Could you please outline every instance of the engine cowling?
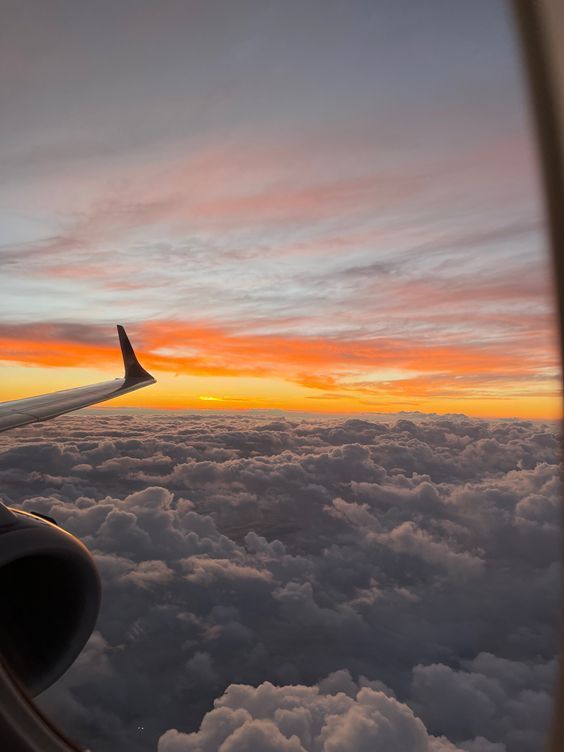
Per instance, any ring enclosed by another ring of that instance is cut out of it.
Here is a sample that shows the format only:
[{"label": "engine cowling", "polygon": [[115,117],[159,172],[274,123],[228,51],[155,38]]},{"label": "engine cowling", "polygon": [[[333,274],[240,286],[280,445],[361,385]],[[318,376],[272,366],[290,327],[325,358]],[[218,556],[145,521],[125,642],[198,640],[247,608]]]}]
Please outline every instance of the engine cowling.
[{"label": "engine cowling", "polygon": [[48,519],[35,514],[5,507],[0,502],[0,652],[4,661],[32,695],[36,695],[54,683],[75,660],[93,631],[99,611],[101,594],[100,579],[93,559],[87,548],[76,538]]}]

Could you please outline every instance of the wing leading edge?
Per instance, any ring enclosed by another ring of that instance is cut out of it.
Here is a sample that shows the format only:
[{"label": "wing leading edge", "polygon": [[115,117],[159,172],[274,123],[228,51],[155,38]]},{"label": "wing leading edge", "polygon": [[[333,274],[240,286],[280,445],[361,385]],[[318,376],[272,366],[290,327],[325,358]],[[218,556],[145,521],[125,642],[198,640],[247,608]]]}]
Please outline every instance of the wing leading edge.
[{"label": "wing leading edge", "polygon": [[124,365],[124,377],[87,386],[64,390],[38,396],[0,403],[0,432],[35,422],[48,420],[63,414],[118,397],[157,382],[139,363],[124,328],[118,324],[117,328]]}]

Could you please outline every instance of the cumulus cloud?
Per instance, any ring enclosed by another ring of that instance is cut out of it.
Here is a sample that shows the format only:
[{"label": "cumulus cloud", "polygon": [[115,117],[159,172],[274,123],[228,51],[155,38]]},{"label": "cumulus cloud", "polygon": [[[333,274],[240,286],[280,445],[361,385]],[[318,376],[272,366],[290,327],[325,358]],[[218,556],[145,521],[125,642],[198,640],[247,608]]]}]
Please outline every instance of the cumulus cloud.
[{"label": "cumulus cloud", "polygon": [[534,752],[542,746],[550,712],[560,587],[558,439],[553,427],[520,421],[477,422],[460,416],[401,419],[397,421],[289,418],[254,415],[121,415],[108,413],[72,416],[1,437],[0,486],[6,502],[50,515],[91,547],[103,579],[103,606],[96,632],[76,665],[39,700],[70,734],[100,752],[129,748],[162,752],[270,750],[360,752],[365,749],[485,752]]},{"label": "cumulus cloud", "polygon": [[447,740],[430,737],[423,724],[408,707],[382,692],[367,686],[356,686],[348,674],[348,684],[354,688],[354,695],[328,691],[332,677],[327,678],[324,691],[317,687],[296,686],[276,687],[267,681],[256,688],[242,685],[231,685],[223,695],[215,701],[213,710],[206,715],[198,732],[186,734],[171,729],[161,737],[158,748],[159,752],[252,752],[260,749],[266,752],[304,752],[308,750],[372,752],[377,748],[390,752],[436,752],[456,749]]},{"label": "cumulus cloud", "polygon": [[[412,704],[430,728],[439,727],[448,734],[472,736],[477,728],[491,739],[503,739],[507,749],[534,748],[538,741],[538,729],[547,728],[550,720],[552,685],[555,672],[555,661],[539,662],[524,662],[507,660],[488,653],[480,653],[474,660],[463,662],[464,668],[459,671],[443,664],[419,665],[413,669]],[[480,749],[484,742],[474,740],[467,742],[467,747]]]}]

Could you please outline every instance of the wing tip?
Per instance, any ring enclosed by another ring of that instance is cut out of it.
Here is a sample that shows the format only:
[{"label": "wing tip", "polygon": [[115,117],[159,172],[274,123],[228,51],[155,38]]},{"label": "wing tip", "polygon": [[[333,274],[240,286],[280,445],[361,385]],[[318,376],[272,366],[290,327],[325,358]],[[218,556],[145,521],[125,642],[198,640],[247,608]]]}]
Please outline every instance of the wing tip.
[{"label": "wing tip", "polygon": [[156,381],[153,376],[142,367],[137,358],[125,329],[122,325],[118,324],[117,329],[124,365],[125,375],[124,375],[126,382],[137,381]]}]

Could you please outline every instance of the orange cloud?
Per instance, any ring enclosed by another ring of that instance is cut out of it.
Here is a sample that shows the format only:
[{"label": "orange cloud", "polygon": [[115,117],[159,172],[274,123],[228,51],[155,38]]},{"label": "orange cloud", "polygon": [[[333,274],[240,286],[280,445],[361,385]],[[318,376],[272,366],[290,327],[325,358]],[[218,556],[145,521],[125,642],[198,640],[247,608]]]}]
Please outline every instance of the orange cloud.
[{"label": "orange cloud", "polygon": [[[335,406],[377,404],[382,410],[387,405],[416,405],[420,408],[435,408],[440,403],[477,401],[490,403],[492,415],[504,400],[545,397],[553,402],[552,413],[557,400],[555,376],[548,370],[556,367],[552,357],[541,347],[502,352],[497,345],[435,345],[413,340],[376,337],[366,340],[246,334],[200,322],[151,322],[137,328],[134,333],[142,361],[150,371],[191,376],[280,379],[327,396],[336,395],[331,401]],[[3,360],[44,367],[105,367],[116,364],[116,344],[103,331],[93,330],[87,342],[85,331],[68,334],[47,324],[38,324],[33,327],[3,328],[0,332],[0,348]],[[308,409],[326,409],[328,401],[316,406],[310,391]],[[235,398],[219,397],[208,402],[246,402]],[[273,406],[278,397],[272,394]]]}]

